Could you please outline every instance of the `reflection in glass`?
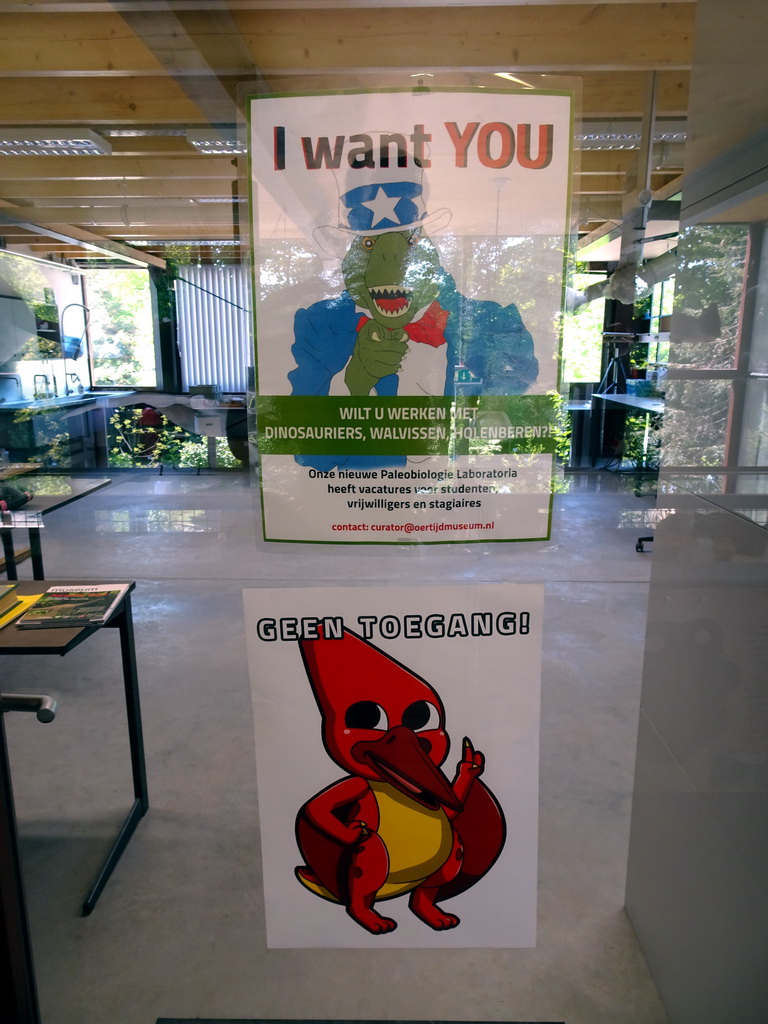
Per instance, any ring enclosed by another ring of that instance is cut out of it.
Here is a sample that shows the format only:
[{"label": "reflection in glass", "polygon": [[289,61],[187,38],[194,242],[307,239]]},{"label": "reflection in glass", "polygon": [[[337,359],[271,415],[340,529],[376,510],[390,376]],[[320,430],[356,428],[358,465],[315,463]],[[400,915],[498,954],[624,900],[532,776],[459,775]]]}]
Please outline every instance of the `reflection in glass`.
[{"label": "reflection in glass", "polygon": [[741,494],[760,495],[764,495],[768,494],[768,477],[764,474],[750,474],[740,474],[737,483],[736,492]]},{"label": "reflection in glass", "polygon": [[[120,468],[156,470],[171,467],[178,469],[241,468],[243,462],[231,451],[227,436],[206,436],[196,433],[198,409],[181,403],[165,409],[171,414],[167,416],[154,407],[144,404],[118,407],[110,416],[108,435],[108,465]],[[210,415],[215,415],[222,432],[226,432],[226,418],[221,419],[220,410]]]},{"label": "reflection in glass", "polygon": [[676,379],[667,382],[665,416],[663,427],[663,459],[665,467],[716,467],[724,464],[733,384],[731,380],[716,380],[696,378],[691,380]]},{"label": "reflection in glass", "polygon": [[760,264],[761,272],[757,283],[754,318],[751,341],[749,367],[750,373],[768,374],[768,271],[768,232],[764,232],[760,255]]},{"label": "reflection in glass", "polygon": [[[443,373],[434,392],[397,390],[397,394],[530,394],[550,391],[557,381],[556,340],[560,329],[559,298],[564,254],[562,240],[545,237],[487,236],[463,237],[444,231],[413,246],[411,262],[418,267],[419,245],[428,246],[433,259],[424,265],[424,277],[440,288],[440,303],[456,317],[455,372]],[[294,333],[296,312],[302,325],[307,310],[313,331],[317,331],[320,317],[329,315],[326,308],[340,310],[348,300],[352,263],[348,253],[344,259],[322,259],[301,240],[260,238],[258,246],[259,315],[257,319],[261,349],[259,373],[260,392],[267,394],[327,393],[328,381],[302,383],[302,392],[295,391],[297,376],[289,377],[301,360],[302,350]],[[531,334],[534,359],[519,339]],[[350,394],[340,382],[337,393]],[[359,313],[352,313],[354,324],[359,323]]]},{"label": "reflection in glass", "polygon": [[675,471],[674,482],[663,479],[659,481],[659,493],[668,494],[676,494],[679,490],[692,492],[703,495],[716,494],[725,490],[727,477],[723,474],[712,472],[704,472],[694,475],[680,474]]},{"label": "reflection in glass", "polygon": [[739,454],[739,464],[743,466],[768,466],[768,378],[761,377],[747,380],[742,436]]},{"label": "reflection in glass", "polygon": [[[605,298],[584,303],[564,317],[562,348],[562,381],[567,382],[597,382],[601,377],[602,335],[605,313]],[[589,285],[605,279],[605,274],[589,273],[574,273],[572,285],[577,293],[586,291]]]},{"label": "reflection in glass", "polygon": [[30,489],[34,491],[35,496],[58,497],[65,497],[73,494],[73,488],[71,484],[65,476],[48,476],[34,474],[36,475],[24,478],[30,485]]},{"label": "reflection in glass", "polygon": [[678,251],[680,264],[676,285],[674,315],[672,323],[672,366],[717,369],[730,368],[735,365],[743,285],[748,247],[749,226],[742,224],[710,224],[691,227],[681,233]]},{"label": "reflection in glass", "polygon": [[90,328],[95,380],[97,385],[154,387],[156,383],[155,364],[155,345],[149,281],[147,271],[135,268],[91,270],[88,274],[88,302],[90,309]]},{"label": "reflection in glass", "polygon": [[21,404],[70,396],[91,386],[87,347],[85,343],[87,310],[83,302],[82,273],[37,258],[0,250],[0,398],[3,402]]},{"label": "reflection in glass", "polygon": [[650,508],[624,509],[619,512],[618,528],[623,528],[637,530],[653,529],[675,511],[672,509],[660,507]]},{"label": "reflection in glass", "polygon": [[[764,507],[757,507],[755,502],[748,502],[736,503],[731,510],[737,514],[764,528],[768,527],[768,506]],[[758,488],[749,488],[749,493],[754,493]],[[764,479],[762,483],[763,489],[765,485]]]},{"label": "reflection in glass", "polygon": [[95,515],[95,529],[97,533],[132,533],[136,534],[159,533],[201,533],[220,532],[220,510],[184,509],[148,509],[144,510],[124,509],[116,510],[96,510]]}]

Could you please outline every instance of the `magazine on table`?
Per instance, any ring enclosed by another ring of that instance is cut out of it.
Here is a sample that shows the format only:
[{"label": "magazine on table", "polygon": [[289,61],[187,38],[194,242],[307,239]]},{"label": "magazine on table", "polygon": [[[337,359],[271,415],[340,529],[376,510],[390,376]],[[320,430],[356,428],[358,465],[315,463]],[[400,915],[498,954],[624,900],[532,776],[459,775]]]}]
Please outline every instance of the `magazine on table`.
[{"label": "magazine on table", "polygon": [[61,628],[103,624],[107,621],[130,588],[130,584],[101,584],[99,585],[63,586],[52,586],[36,600],[34,604],[17,622],[18,628]]}]

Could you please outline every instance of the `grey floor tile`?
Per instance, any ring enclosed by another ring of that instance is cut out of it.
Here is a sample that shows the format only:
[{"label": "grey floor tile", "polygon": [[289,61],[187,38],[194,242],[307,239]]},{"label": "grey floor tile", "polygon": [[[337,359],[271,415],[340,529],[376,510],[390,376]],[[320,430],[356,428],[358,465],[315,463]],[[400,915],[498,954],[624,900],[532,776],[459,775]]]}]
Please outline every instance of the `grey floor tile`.
[{"label": "grey floor tile", "polygon": [[[80,902],[130,800],[131,788],[116,636],[105,630],[62,659],[4,658],[3,679],[55,694],[61,713],[49,727],[16,715],[7,724],[45,1024],[153,1024],[157,1017],[363,1019],[389,1019],[563,1021],[569,1024],[666,1024],[665,1015],[622,907],[647,593],[648,559],[634,552],[637,527],[651,505],[613,482],[556,497],[552,540],[535,544],[455,546],[448,550],[340,550],[259,543],[252,494],[243,476],[121,477],[111,487],[52,515],[43,542],[48,576],[138,580],[134,603],[151,806],[91,917],[78,917]],[[253,725],[242,607],[242,589],[257,586],[485,581],[545,582],[546,596],[541,742],[539,937],[535,950],[268,950],[264,938]]]}]

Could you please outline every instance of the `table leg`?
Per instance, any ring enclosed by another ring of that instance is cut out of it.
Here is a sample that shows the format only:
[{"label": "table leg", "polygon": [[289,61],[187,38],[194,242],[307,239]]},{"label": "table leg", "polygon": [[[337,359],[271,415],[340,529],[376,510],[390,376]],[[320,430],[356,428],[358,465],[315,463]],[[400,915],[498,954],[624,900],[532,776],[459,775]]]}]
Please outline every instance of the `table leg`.
[{"label": "table leg", "polygon": [[111,851],[83,905],[83,917],[92,912],[103,889],[139,822],[149,807],[138,682],[130,595],[126,594],[122,610],[109,625],[119,628],[131,758],[134,794],[135,799]]},{"label": "table leg", "polygon": [[43,564],[40,529],[36,528],[30,527],[28,531],[30,546],[30,553],[32,562],[33,576],[33,580],[41,580],[45,579]]},{"label": "table leg", "polygon": [[13,531],[10,529],[1,529],[0,533],[2,540],[3,551],[5,560],[5,567],[8,581],[18,581],[18,576],[14,549],[13,536]]},{"label": "table leg", "polygon": [[22,1024],[40,1024],[39,1008],[21,865],[18,850],[18,839],[2,712],[0,712],[0,1014],[4,1019]]},{"label": "table leg", "polygon": [[107,882],[145,811],[140,801],[136,799],[122,826],[115,842],[90,891],[83,904],[82,915],[87,916],[91,914]]},{"label": "table leg", "polygon": [[133,776],[135,797],[140,801],[144,812],[149,808],[138,680],[130,594],[126,594],[121,612],[116,621],[120,634],[121,649]]}]

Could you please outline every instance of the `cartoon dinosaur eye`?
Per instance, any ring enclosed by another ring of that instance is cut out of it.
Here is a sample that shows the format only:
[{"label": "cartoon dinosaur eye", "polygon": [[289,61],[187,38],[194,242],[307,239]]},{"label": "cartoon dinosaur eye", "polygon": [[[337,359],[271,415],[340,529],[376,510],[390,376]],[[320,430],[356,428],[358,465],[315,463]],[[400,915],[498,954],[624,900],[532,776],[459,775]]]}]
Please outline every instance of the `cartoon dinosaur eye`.
[{"label": "cartoon dinosaur eye", "polygon": [[415,732],[431,729],[439,729],[441,725],[439,711],[434,705],[426,701],[421,700],[413,703],[406,708],[402,717],[402,724]]},{"label": "cartoon dinosaur eye", "polygon": [[375,239],[368,236],[362,237],[361,243],[362,247],[367,250],[371,250],[375,244]]},{"label": "cartoon dinosaur eye", "polygon": [[421,228],[416,228],[409,233],[407,241],[409,245],[413,246],[417,244],[421,241],[422,236],[422,232]]},{"label": "cartoon dinosaur eye", "polygon": [[372,701],[359,701],[349,707],[345,716],[345,724],[348,729],[372,729],[384,731],[388,729],[388,721],[386,713],[382,707]]}]

